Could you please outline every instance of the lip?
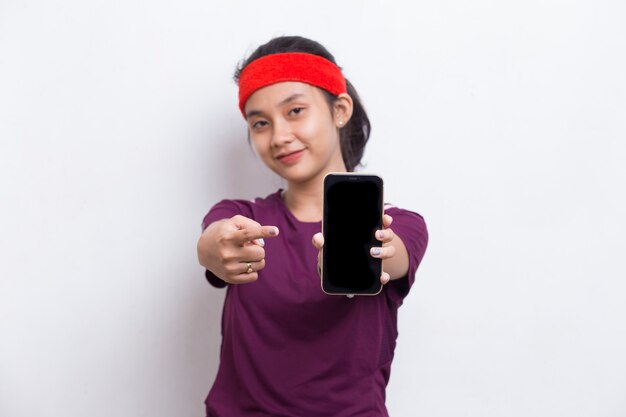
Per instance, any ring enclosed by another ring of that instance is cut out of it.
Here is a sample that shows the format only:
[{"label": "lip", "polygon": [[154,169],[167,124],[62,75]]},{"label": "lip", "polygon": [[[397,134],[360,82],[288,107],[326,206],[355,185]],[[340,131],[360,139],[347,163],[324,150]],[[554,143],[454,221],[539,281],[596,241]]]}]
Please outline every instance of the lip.
[{"label": "lip", "polygon": [[306,149],[303,149],[296,151],[277,156],[276,159],[282,163],[286,165],[290,165],[294,164],[300,159],[303,154],[305,150]]}]

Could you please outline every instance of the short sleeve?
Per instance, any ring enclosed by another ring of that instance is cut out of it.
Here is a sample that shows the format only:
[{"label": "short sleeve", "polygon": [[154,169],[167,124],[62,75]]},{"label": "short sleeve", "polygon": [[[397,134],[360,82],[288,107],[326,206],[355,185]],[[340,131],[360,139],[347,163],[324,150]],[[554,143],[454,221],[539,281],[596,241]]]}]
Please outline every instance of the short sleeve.
[{"label": "short sleeve", "polygon": [[[202,232],[211,224],[216,221],[230,218],[236,215],[242,215],[249,218],[253,218],[251,208],[248,202],[240,200],[222,200],[211,208],[209,212],[204,216],[202,223]],[[227,286],[227,283],[208,270],[205,270],[205,276],[210,284],[217,288],[223,288]]]},{"label": "short sleeve", "polygon": [[395,305],[400,306],[408,293],[415,280],[415,275],[425,253],[428,242],[428,233],[425,221],[422,216],[414,212],[393,207],[386,208],[385,213],[390,215],[394,219],[391,228],[394,232],[402,241],[407,249],[409,260],[409,264],[407,276],[391,281],[385,286],[387,295]]}]

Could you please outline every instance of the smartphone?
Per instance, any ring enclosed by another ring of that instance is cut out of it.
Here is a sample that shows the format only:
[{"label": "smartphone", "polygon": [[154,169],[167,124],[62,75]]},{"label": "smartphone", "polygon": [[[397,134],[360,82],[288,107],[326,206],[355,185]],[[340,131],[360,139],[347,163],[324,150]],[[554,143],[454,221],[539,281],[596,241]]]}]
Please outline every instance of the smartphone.
[{"label": "smartphone", "polygon": [[321,260],[321,281],[322,289],[325,293],[333,295],[375,295],[381,292],[382,286],[380,279],[382,268],[382,260],[371,256],[370,251],[373,246],[382,246],[382,242],[376,239],[375,232],[382,228],[383,204],[383,180],[375,175],[351,173],[328,173],[324,179],[323,213],[322,230],[324,238]]}]

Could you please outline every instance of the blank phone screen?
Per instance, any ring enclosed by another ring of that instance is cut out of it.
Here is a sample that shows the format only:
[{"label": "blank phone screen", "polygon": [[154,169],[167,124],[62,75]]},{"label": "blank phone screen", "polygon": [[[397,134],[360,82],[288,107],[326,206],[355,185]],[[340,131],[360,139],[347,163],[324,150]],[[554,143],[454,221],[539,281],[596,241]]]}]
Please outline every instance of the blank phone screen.
[{"label": "blank phone screen", "polygon": [[370,256],[370,248],[382,245],[375,237],[375,231],[381,228],[382,218],[382,182],[379,177],[368,175],[331,175],[326,177],[324,204],[324,223],[323,282],[325,291],[331,293],[375,294],[380,291],[381,260]]}]

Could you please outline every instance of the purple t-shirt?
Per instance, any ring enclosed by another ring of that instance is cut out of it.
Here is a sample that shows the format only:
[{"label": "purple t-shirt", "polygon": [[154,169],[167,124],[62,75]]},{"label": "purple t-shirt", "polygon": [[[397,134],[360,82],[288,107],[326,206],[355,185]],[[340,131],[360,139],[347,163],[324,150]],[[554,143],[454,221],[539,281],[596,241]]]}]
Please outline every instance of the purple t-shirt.
[{"label": "purple t-shirt", "polygon": [[252,219],[263,225],[275,225],[281,230],[278,237],[265,239],[266,267],[260,271],[258,280],[249,284],[229,285],[207,270],[207,280],[216,287],[227,287],[222,320],[222,341],[219,367],[215,381],[206,400],[207,416],[212,417],[254,416],[309,417],[322,416],[345,417],[375,417],[388,416],[385,404],[385,392],[397,337],[397,310],[413,283],[416,271],[426,249],[428,236],[425,223],[421,215],[387,205],[385,212],[393,217],[392,230],[403,240],[409,255],[409,270],[407,276],[386,284],[378,296],[331,296],[322,292],[317,267],[317,251],[311,243],[312,236],[321,230],[321,222],[304,222],[297,220],[284,203],[280,191],[254,201],[238,200],[224,200],[215,205],[205,217],[202,225],[204,229],[212,222],[239,214]]}]

